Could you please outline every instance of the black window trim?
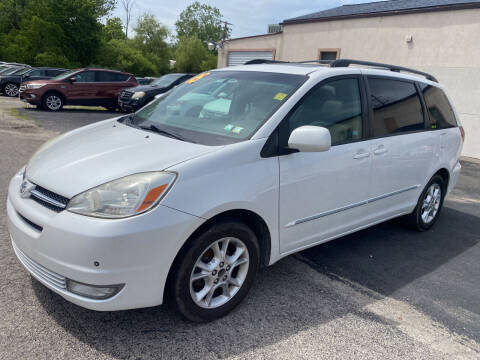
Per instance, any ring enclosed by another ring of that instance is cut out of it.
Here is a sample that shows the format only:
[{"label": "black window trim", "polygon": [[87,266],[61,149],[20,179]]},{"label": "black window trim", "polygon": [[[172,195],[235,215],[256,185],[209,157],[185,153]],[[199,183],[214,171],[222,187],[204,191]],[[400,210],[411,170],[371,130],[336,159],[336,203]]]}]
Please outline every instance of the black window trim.
[{"label": "black window trim", "polygon": [[366,86],[364,76],[359,73],[357,74],[349,74],[332,76],[322,80],[316,84],[305,93],[288,112],[273,131],[267,140],[261,152],[261,157],[271,157],[287,155],[298,151],[299,150],[289,148],[280,143],[282,136],[285,131],[286,124],[289,118],[310,94],[320,87],[333,81],[344,79],[357,79],[358,81],[361,102],[362,118],[362,137],[359,139],[351,140],[331,145],[334,146],[339,146],[364,141],[369,139],[365,137],[367,129],[368,108],[366,93]]},{"label": "black window trim", "polygon": [[[394,77],[395,76],[373,75],[363,75],[366,88],[367,92],[368,105],[369,109],[368,124],[368,134],[369,136],[367,140],[371,140],[378,139],[395,136],[401,136],[416,133],[428,131],[427,124],[429,121],[423,97],[418,84],[418,81],[409,79]],[[422,110],[422,116],[424,125],[423,129],[419,130],[412,130],[399,133],[394,133],[376,136],[372,136],[372,126],[374,117],[373,116],[373,108],[370,96],[370,87],[368,81],[369,78],[375,78],[380,79],[391,80],[400,82],[404,82],[413,84],[420,101]]]}]

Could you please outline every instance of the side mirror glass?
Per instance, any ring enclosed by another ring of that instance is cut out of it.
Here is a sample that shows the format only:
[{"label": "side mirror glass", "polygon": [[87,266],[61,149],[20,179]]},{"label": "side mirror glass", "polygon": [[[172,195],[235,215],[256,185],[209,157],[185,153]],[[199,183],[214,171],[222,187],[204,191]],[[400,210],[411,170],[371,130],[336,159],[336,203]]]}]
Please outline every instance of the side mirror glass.
[{"label": "side mirror glass", "polygon": [[302,126],[293,130],[289,138],[288,143],[289,148],[298,150],[301,152],[323,152],[329,150],[331,146],[331,135],[328,129],[323,127],[315,126]]}]

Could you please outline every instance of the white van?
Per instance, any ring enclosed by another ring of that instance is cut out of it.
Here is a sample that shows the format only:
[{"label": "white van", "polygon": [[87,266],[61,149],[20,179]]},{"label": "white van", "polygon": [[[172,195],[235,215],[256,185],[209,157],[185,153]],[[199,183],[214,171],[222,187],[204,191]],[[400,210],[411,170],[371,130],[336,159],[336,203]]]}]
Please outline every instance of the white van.
[{"label": "white van", "polygon": [[[42,283],[68,300],[86,308],[105,311],[154,306],[169,300],[181,314],[192,321],[208,321],[225,315],[245,297],[260,266],[269,265],[288,255],[402,215],[419,231],[428,230],[438,219],[445,195],[455,186],[461,167],[459,161],[464,134],[454,110],[443,89],[431,75],[395,66],[339,59],[329,66],[292,63],[253,64],[206,72],[192,78],[134,114],[97,123],[67,133],[43,145],[10,183],[7,204],[10,234],[16,255],[29,272]],[[400,70],[419,74],[425,77],[405,75]]]}]

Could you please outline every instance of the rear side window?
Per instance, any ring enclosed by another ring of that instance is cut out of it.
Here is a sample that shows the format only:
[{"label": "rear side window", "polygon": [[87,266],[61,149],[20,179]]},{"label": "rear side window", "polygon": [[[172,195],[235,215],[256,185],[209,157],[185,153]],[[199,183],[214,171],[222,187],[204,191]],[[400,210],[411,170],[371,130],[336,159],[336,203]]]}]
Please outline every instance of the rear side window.
[{"label": "rear side window", "polygon": [[36,76],[43,76],[44,70],[36,69],[37,70],[33,70],[29,73],[27,74],[31,77]]},{"label": "rear side window", "polygon": [[432,129],[441,129],[458,126],[457,124],[453,110],[443,90],[437,87],[426,84],[420,84],[428,112],[430,121],[430,125]]},{"label": "rear side window", "polygon": [[371,133],[373,137],[378,137],[385,136],[424,129],[423,111],[418,93],[414,84],[409,82],[377,78],[369,78],[368,82],[370,90],[370,100],[373,110],[373,121],[371,125]]},{"label": "rear side window", "polygon": [[46,76],[53,77],[54,77],[66,71],[64,70],[60,70],[48,69],[50,70],[46,70]]},{"label": "rear side window", "polygon": [[352,141],[359,140],[362,138],[362,110],[359,83],[357,78],[347,78],[345,79],[333,80],[314,89],[303,99],[301,103],[291,115],[288,119],[289,134],[296,128],[306,125],[311,125],[325,127],[330,131],[332,141],[332,145],[336,145]]},{"label": "rear side window", "polygon": [[128,80],[129,76],[124,74],[111,72],[101,71],[103,72],[99,72],[99,81],[102,82],[123,82]]}]

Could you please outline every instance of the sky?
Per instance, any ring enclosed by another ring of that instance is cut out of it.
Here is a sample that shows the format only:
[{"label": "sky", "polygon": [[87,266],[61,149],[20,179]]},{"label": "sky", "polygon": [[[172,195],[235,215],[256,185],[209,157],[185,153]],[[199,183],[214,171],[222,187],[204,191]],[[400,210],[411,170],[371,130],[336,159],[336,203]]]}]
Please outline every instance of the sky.
[{"label": "sky", "polygon": [[[226,21],[233,24],[231,38],[262,34],[266,33],[268,24],[273,24],[282,22],[283,20],[346,4],[368,2],[368,0],[250,0],[200,0],[200,2],[219,8]],[[135,18],[146,12],[155,15],[159,21],[166,25],[174,33],[174,25],[180,13],[195,0],[135,0],[133,14]],[[115,14],[124,20],[124,14],[118,5]]]}]

